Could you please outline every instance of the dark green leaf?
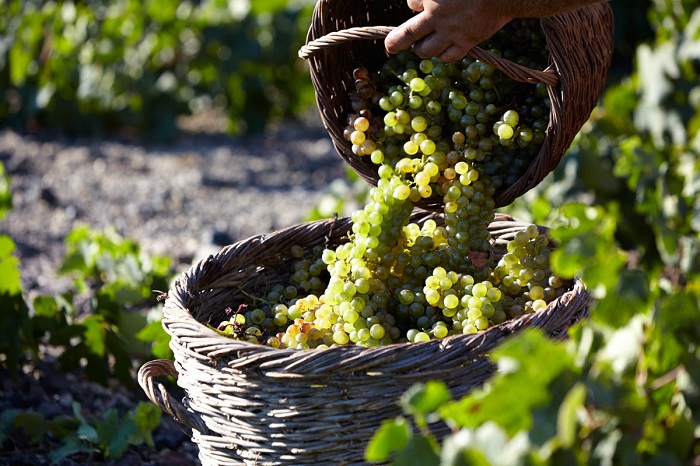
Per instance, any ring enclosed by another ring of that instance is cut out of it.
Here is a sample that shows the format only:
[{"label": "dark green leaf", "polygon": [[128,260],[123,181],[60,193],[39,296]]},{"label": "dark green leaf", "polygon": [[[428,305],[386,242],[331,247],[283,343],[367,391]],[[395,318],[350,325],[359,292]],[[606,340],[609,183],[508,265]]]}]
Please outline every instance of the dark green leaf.
[{"label": "dark green leaf", "polygon": [[160,425],[162,414],[161,408],[149,402],[139,402],[134,413],[134,420],[146,444],[150,446],[154,446],[154,442],[152,436],[152,431]]},{"label": "dark green leaf", "polygon": [[438,450],[438,445],[431,439],[419,434],[414,434],[408,441],[404,448],[397,452],[395,458],[392,462],[392,465],[399,466],[411,464],[426,466],[438,466],[440,462]]},{"label": "dark green leaf", "polygon": [[14,419],[15,429],[19,431],[29,439],[36,443],[42,442],[41,441],[46,432],[47,426],[46,420],[43,415],[36,412],[28,411],[18,413]]},{"label": "dark green leaf", "polygon": [[115,409],[109,409],[104,415],[102,419],[96,422],[95,427],[100,444],[104,450],[105,457],[115,459],[121,458],[128,447],[130,441],[135,433],[139,432],[137,427],[132,417],[128,415],[120,419]]},{"label": "dark green leaf", "polygon": [[0,412],[0,445],[3,445],[5,441],[11,436],[14,429],[14,424],[16,416],[21,412],[15,409],[7,409]]},{"label": "dark green leaf", "polygon": [[435,411],[443,404],[452,398],[449,390],[445,383],[441,381],[428,381],[428,382],[413,385],[402,397],[400,401],[404,411],[408,414],[422,418],[426,418]]},{"label": "dark green leaf", "polygon": [[92,353],[98,356],[104,356],[106,351],[105,347],[106,336],[107,332],[106,327],[103,317],[96,315],[86,317],[81,323],[85,328],[84,336],[85,338],[85,344]]}]

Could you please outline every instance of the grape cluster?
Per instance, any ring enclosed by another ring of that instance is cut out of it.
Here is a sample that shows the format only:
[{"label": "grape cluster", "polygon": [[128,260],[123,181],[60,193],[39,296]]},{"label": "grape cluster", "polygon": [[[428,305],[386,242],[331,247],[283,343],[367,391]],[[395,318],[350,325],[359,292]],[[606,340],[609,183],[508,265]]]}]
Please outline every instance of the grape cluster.
[{"label": "grape cluster", "polygon": [[[495,191],[514,182],[540,150],[548,118],[546,89],[539,85],[516,83],[488,64],[467,57],[459,63],[443,63],[436,59],[421,59],[408,50],[391,57],[375,74],[361,67],[353,71],[354,91],[349,95],[352,107],[344,133],[356,156],[369,158],[377,166],[378,184],[370,190],[365,207],[353,213],[348,241],[332,248],[307,251],[296,245],[289,253],[295,259],[288,285],[277,284],[266,295],[222,323],[218,330],[235,338],[281,348],[321,348],[349,344],[370,347],[400,342],[419,342],[450,335],[475,333],[525,313],[539,311],[565,291],[564,281],[553,275],[549,267],[549,240],[535,225],[517,233],[507,246],[507,251],[494,266],[488,225],[494,220]],[[444,226],[430,219],[418,225],[409,221],[416,202],[434,196],[442,197]],[[514,22],[512,33],[541,45],[541,31],[534,34],[526,22]],[[535,50],[527,47],[500,49],[505,57],[542,57],[543,46]],[[490,45],[496,47],[503,34],[496,35]]]}]

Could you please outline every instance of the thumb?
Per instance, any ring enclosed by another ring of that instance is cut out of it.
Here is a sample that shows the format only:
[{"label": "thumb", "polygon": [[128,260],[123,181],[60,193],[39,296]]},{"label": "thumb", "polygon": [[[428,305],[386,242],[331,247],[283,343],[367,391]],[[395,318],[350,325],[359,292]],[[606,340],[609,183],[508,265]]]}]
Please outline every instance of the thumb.
[{"label": "thumb", "polygon": [[419,12],[424,10],[423,1],[424,0],[407,0],[408,7],[413,11]]},{"label": "thumb", "polygon": [[407,48],[433,31],[433,29],[428,22],[424,13],[419,13],[391,31],[385,38],[385,47],[388,53],[394,53]]}]

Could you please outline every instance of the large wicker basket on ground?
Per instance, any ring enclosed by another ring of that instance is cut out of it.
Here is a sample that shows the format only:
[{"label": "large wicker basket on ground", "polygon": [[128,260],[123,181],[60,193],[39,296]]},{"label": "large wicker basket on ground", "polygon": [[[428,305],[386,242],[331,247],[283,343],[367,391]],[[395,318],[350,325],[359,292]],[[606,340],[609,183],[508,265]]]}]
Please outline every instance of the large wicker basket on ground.
[{"label": "large wicker basket on ground", "polygon": [[[589,117],[603,90],[611,60],[614,43],[612,9],[606,1],[577,10],[540,19],[540,24],[547,41],[551,64],[544,70],[534,70],[504,59],[479,48],[472,50],[471,56],[494,66],[516,81],[547,84],[551,105],[548,126],[542,148],[525,173],[513,184],[498,191],[495,196],[496,207],[505,206],[541,182],[544,177],[556,167],[578,132]],[[403,0],[318,0],[306,44],[299,52],[300,56],[308,59],[318,107],[324,123],[340,156],[361,176],[372,184],[376,184],[378,167],[365,157],[357,157],[352,151],[352,146],[343,136],[347,116],[351,111],[349,90],[354,88],[353,70],[361,65],[375,71],[387,59],[383,39],[393,27],[399,25],[413,14]],[[431,210],[441,210],[442,198],[435,196],[420,201],[419,206]]]},{"label": "large wicker basket on ground", "polygon": [[[207,326],[225,320],[225,308],[243,302],[246,294],[261,294],[271,286],[289,278],[292,245],[335,247],[346,240],[352,222],[347,218],[304,223],[269,234],[255,236],[224,248],[217,254],[201,261],[179,277],[170,290],[164,308],[163,324],[170,337],[176,361],[157,360],[144,364],[139,373],[139,382],[150,399],[181,423],[192,428],[192,439],[198,445],[200,459],[204,465],[331,464],[335,465],[362,464],[364,448],[381,421],[401,414],[396,400],[414,383],[436,379],[446,381],[454,397],[460,397],[486,380],[495,370],[485,356],[506,337],[528,327],[540,328],[555,338],[564,336],[571,325],[586,315],[591,298],[579,282],[572,283],[569,291],[540,312],[528,314],[472,335],[459,335],[422,342],[367,348],[351,345],[321,350],[276,349],[231,339],[218,334]],[[506,242],[528,225],[499,215],[490,226],[495,257],[504,254]],[[174,375],[186,394],[182,402],[175,399],[154,378],[163,375]],[[434,214],[414,214],[414,221],[422,222],[427,218],[441,219]]]}]

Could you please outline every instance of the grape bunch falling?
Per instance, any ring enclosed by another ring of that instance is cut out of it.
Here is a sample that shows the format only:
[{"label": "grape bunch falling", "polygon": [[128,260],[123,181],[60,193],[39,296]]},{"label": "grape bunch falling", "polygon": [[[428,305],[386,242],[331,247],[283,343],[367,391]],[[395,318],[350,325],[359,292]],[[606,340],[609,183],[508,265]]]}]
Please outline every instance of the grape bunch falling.
[{"label": "grape bunch falling", "polygon": [[[494,261],[488,227],[495,217],[494,193],[517,180],[540,150],[548,120],[548,101],[546,85],[514,82],[491,65],[468,57],[457,63],[444,63],[436,59],[421,59],[408,49],[390,57],[376,73],[360,66],[353,71],[354,91],[349,94],[351,108],[344,134],[356,157],[368,158],[377,168],[378,183],[370,191],[365,207],[353,213],[348,241],[332,249],[293,247],[290,253],[295,260],[288,284],[275,286],[264,295],[250,298],[216,328],[222,335],[278,348],[319,349],[351,344],[369,347],[397,343],[426,341],[451,335],[476,333],[526,313],[536,312],[567,291],[564,281],[552,274],[549,265],[549,240],[534,224],[516,233],[500,260]],[[525,20],[513,22],[486,44],[493,52],[536,69],[544,69],[548,55],[541,31]],[[416,202],[434,196],[443,197],[443,225],[430,218],[419,225],[410,221]]]}]

